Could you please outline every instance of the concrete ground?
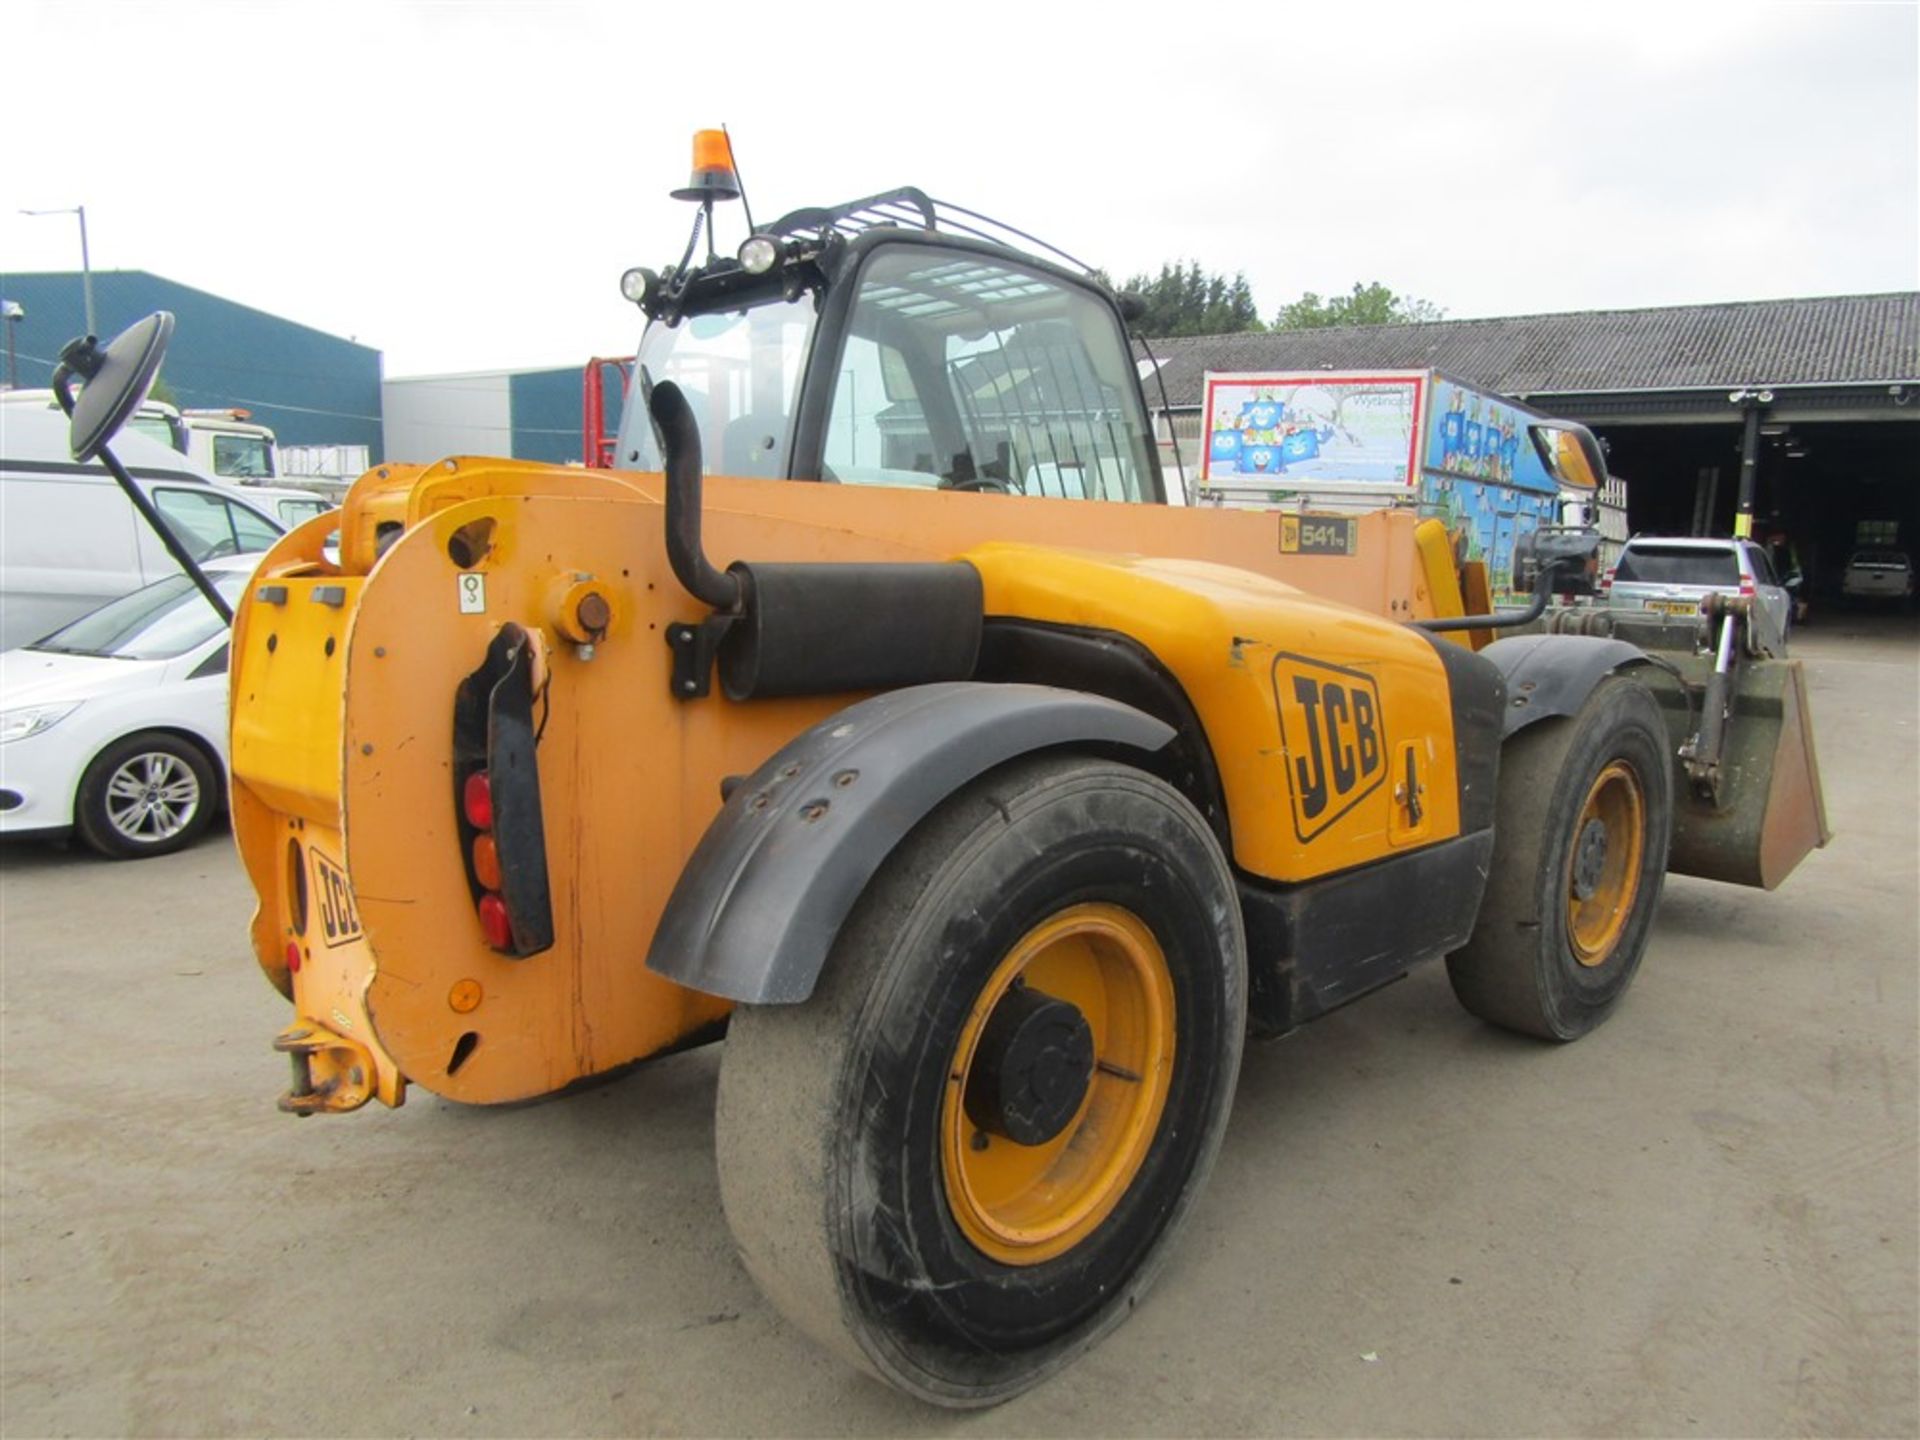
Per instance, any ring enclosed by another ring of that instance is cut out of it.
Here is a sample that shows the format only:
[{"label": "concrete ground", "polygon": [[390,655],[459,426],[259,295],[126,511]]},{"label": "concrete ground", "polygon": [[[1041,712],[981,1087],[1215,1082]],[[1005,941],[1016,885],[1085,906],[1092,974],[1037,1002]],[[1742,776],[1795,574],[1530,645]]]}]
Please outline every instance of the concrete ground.
[{"label": "concrete ground", "polygon": [[1141,1434],[1916,1435],[1917,959],[1920,955],[1920,650],[1911,621],[1832,618],[1803,636],[1836,841],[1773,895],[1674,878],[1640,979],[1616,1019],[1578,1046],[1551,1049],[1488,1029],[1457,1008],[1437,967],[1248,1057],[1224,1158],[1157,1291],[1116,1335],[1062,1377],[985,1416],[933,1412],[835,1367],[781,1322],[732,1256],[710,1155],[717,1048],[672,1058],[589,1094],[504,1112],[460,1109],[419,1091],[403,1110],[297,1122],[273,1110],[287,1067],[267,1046],[287,1013],[244,948],[250,896],[224,834],[174,858],[123,866],[32,844],[0,854],[4,1017],[0,1429],[7,1435]]}]

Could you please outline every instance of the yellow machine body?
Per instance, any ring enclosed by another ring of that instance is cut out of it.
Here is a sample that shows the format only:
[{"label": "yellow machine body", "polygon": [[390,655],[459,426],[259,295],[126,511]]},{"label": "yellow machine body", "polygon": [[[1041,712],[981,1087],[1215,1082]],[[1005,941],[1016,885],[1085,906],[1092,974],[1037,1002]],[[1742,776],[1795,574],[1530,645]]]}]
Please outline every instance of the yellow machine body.
[{"label": "yellow machine body", "polygon": [[[524,1100],[714,1034],[730,1005],[652,974],[644,964],[656,924],[686,861],[722,804],[722,781],[752,771],[800,732],[859,696],[747,701],[674,698],[666,630],[703,612],[674,579],[664,553],[661,476],[462,459],[373,471],[354,486],[341,515],[309,521],[270,551],[236,618],[232,680],[233,817],[237,841],[260,899],[252,936],[260,963],[297,1012],[278,1044],[301,1061],[288,1109],[320,1111],[402,1101],[409,1082],[474,1104]],[[1144,647],[1185,689],[1218,763],[1236,866],[1275,883],[1309,880],[1455,836],[1459,830],[1447,682],[1433,644],[1401,622],[1458,610],[1458,595],[1435,597],[1406,513],[1361,515],[1352,555],[1281,554],[1278,514],[712,478],[703,507],[707,548],[717,561],[968,561],[982,575],[986,615],[1118,633]],[[508,621],[534,634],[547,672],[538,764],[556,936],[551,950],[520,960],[490,949],[474,914],[456,813],[451,696]],[[1347,790],[1311,813],[1303,793],[1313,778],[1299,696],[1328,694],[1342,692],[1327,735],[1346,760]],[[604,604],[605,625],[582,638],[580,601],[591,594]],[[1397,779],[1411,772],[1428,803],[1408,807]]]}]

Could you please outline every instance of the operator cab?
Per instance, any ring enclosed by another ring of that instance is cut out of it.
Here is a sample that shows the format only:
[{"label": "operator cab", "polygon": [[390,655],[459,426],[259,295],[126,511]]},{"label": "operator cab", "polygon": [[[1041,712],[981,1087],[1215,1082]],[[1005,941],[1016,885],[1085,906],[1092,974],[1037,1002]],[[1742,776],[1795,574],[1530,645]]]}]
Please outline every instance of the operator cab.
[{"label": "operator cab", "polygon": [[[650,317],[634,370],[643,396],[659,380],[673,379],[692,406],[714,474],[1137,503],[1166,500],[1157,452],[1116,299],[1082,265],[1042,260],[998,238],[1019,233],[905,188],[838,207],[798,211],[751,235],[736,258],[713,255],[696,268],[685,260],[667,272],[629,271],[621,288]],[[615,464],[656,471],[663,463],[644,400],[626,407]]]}]

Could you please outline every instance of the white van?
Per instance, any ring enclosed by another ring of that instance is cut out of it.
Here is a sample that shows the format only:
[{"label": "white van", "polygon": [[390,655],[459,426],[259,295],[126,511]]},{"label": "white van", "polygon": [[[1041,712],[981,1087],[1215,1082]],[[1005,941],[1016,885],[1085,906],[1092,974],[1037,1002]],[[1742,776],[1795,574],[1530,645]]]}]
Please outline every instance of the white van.
[{"label": "white van", "polygon": [[[57,410],[34,404],[0,404],[0,650],[35,640],[102,603],[179,570],[177,565],[98,460],[82,466],[71,459],[67,418]],[[217,487],[182,455],[141,435],[124,433],[113,441],[113,450],[148,495],[163,518],[196,560],[264,551],[288,527],[229,487]]]}]

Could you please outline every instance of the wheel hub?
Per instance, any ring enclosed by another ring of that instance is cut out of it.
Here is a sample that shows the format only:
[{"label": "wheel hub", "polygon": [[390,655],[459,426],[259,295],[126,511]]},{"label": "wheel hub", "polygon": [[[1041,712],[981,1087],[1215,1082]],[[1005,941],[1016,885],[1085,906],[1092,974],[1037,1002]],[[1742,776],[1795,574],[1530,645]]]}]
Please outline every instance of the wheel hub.
[{"label": "wheel hub", "polygon": [[1084,1102],[1094,1065],[1094,1044],[1090,1025],[1076,1006],[1020,984],[1007,992],[986,1022],[970,1073],[964,1099],[965,1114],[981,1130],[1029,1146],[1047,1143],[1063,1131]]},{"label": "wheel hub", "polygon": [[958,1037],[940,1113],[943,1179],[952,1217],[965,1237],[989,1259],[1004,1265],[1035,1265],[1064,1254],[1100,1227],[1144,1166],[1172,1084],[1176,1005],[1168,960],[1151,930],[1140,918],[1109,902],[1083,902],[1053,913],[1019,938],[986,980]]},{"label": "wheel hub", "polygon": [[1596,817],[1589,820],[1583,828],[1577,840],[1572,882],[1575,897],[1581,901],[1591,900],[1597,892],[1604,872],[1608,846],[1607,827],[1601,819]]}]

